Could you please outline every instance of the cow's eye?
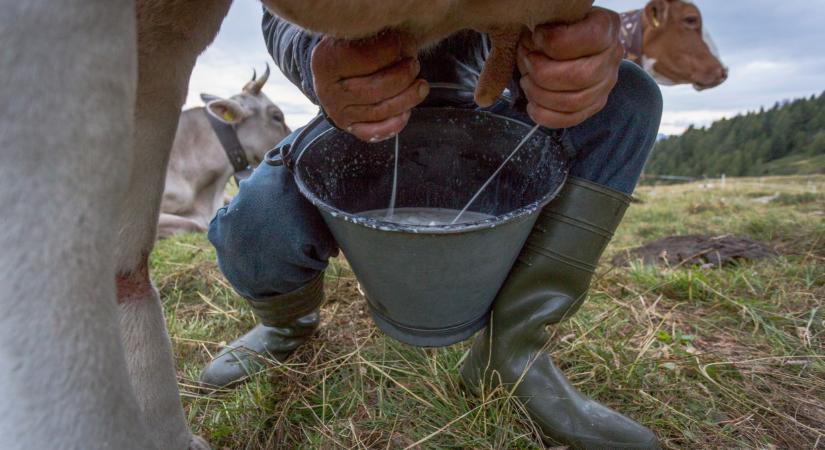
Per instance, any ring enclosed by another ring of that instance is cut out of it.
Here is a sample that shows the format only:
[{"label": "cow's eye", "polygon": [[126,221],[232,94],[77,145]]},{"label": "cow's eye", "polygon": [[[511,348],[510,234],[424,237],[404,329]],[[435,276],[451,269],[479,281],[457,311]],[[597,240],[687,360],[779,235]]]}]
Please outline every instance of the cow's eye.
[{"label": "cow's eye", "polygon": [[284,121],[284,117],[283,113],[279,111],[275,111],[274,113],[273,111],[272,118],[273,120],[278,122],[282,122]]},{"label": "cow's eye", "polygon": [[683,19],[683,23],[689,28],[690,28],[694,29],[699,27],[701,22],[698,16],[688,16]]}]

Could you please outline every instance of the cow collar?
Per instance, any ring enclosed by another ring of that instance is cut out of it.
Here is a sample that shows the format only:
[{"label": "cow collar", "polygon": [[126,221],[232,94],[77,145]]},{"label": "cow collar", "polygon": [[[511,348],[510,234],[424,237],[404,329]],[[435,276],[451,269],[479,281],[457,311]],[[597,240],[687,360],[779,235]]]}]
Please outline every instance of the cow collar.
[{"label": "cow collar", "polygon": [[251,173],[250,164],[246,156],[238,137],[234,126],[218,119],[204,109],[204,112],[225,153],[233,167],[235,180],[239,183],[243,179],[247,178]]},{"label": "cow collar", "polygon": [[655,70],[656,59],[649,58],[644,54],[643,39],[644,28],[642,17],[644,10],[640,9],[620,14],[621,22],[620,37],[620,41],[625,51],[625,59],[632,61],[642,67],[659,85],[670,86],[677,84],[668,78],[662,75]]},{"label": "cow collar", "polygon": [[643,30],[642,17],[643,9],[622,13],[620,16],[621,20],[620,41],[625,51],[624,58],[639,64],[644,56],[643,49]]}]

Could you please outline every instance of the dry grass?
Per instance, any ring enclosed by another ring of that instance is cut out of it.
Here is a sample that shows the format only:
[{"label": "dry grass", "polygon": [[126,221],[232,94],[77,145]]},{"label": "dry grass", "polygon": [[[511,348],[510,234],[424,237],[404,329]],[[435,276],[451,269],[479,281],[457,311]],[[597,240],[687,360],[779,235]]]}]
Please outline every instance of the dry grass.
[{"label": "dry grass", "polygon": [[[642,188],[638,194],[643,203],[634,205],[609,254],[667,235],[688,233],[737,234],[769,242],[783,254],[782,258],[725,268],[601,267],[588,304],[571,320],[551,329],[553,355],[579,389],[656,430],[666,448],[777,448],[798,449],[825,448],[825,199],[825,177],[732,180],[705,190],[701,184]],[[543,448],[518,405],[503,392],[486,393],[479,399],[461,390],[457,373],[468,345],[436,350],[412,349],[383,336],[374,328],[345,261],[336,260],[327,274],[328,299],[320,333],[284,364],[273,361],[241,387],[207,395],[196,390],[194,380],[213,352],[255,324],[253,316],[216,269],[213,252],[203,236],[189,235],[161,242],[152,258],[156,282],[160,288],[178,361],[179,377],[190,422],[219,449],[310,448]],[[752,199],[779,193],[778,199],[768,205],[756,203]]]}]

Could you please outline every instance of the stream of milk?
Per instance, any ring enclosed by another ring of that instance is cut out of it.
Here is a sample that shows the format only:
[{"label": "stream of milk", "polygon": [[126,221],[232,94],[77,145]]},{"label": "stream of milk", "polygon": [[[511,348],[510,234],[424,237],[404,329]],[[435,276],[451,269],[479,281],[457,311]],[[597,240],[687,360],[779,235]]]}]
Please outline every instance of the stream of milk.
[{"label": "stream of milk", "polygon": [[466,214],[468,209],[508,163],[519,151],[524,145],[538,130],[540,125],[536,124],[524,138],[520,141],[516,147],[479,189],[475,194],[467,203],[462,210],[460,210],[451,223],[453,224],[460,223],[460,219]]},{"label": "stream of milk", "polygon": [[397,191],[399,150],[399,135],[395,136],[394,170],[390,203],[388,208],[363,212],[359,214],[366,217],[381,219],[388,222],[404,225],[421,226],[434,226],[470,223],[495,217],[486,214],[467,211],[480,195],[507,164],[519,151],[524,145],[539,130],[539,125],[535,125],[509,155],[471,198],[461,210],[438,208],[395,208]]},{"label": "stream of milk", "polygon": [[[378,219],[389,222],[403,225],[422,226],[436,226],[453,224],[459,210],[454,209],[410,207],[411,208],[395,208],[391,214],[388,209],[381,209],[368,211],[359,213],[360,216]],[[494,218],[494,216],[482,213],[466,211],[462,215],[459,224],[468,223]]]},{"label": "stream of milk", "polygon": [[392,217],[394,214],[397,192],[398,175],[399,155],[399,133],[395,137],[395,145],[394,166],[394,170],[393,177],[391,198],[389,207],[387,211],[387,217]]}]

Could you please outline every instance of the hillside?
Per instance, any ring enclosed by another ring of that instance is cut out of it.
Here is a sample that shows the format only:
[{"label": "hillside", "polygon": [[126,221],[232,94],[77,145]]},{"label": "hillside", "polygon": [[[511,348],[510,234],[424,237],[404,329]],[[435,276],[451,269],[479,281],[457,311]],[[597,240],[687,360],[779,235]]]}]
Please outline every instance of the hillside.
[{"label": "hillside", "polygon": [[715,122],[708,128],[689,128],[682,136],[674,136],[659,140],[646,168],[646,175],[668,175],[698,177],[715,177],[724,174],[731,176],[757,176],[825,173],[825,93],[818,96],[775,104],[771,109],[758,111]]}]

